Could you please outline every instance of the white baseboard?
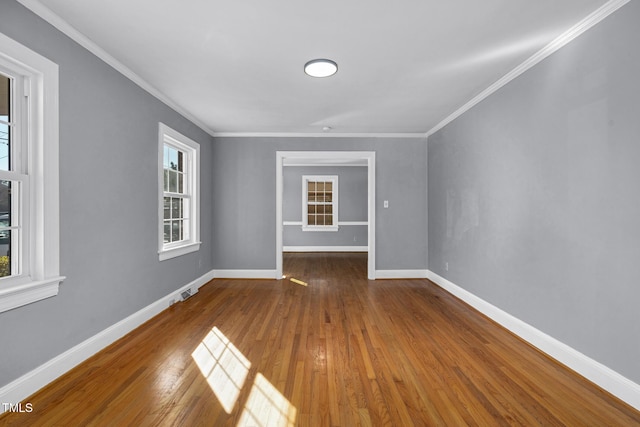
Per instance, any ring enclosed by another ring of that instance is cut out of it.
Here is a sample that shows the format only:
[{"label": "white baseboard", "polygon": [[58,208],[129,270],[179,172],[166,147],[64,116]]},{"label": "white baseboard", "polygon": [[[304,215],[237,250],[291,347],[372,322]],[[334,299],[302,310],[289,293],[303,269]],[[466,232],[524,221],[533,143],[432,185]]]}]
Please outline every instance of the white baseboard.
[{"label": "white baseboard", "polygon": [[[181,293],[189,289],[195,294],[199,288],[214,278],[213,272],[209,272],[186,285],[111,326],[52,359],[12,382],[0,388],[0,402],[16,403],[20,402],[82,362],[125,335],[169,307],[171,300],[177,301],[181,299]],[[0,406],[0,413],[4,412],[4,406]]]},{"label": "white baseboard", "polygon": [[234,279],[277,279],[276,274],[276,270],[270,270],[266,269],[262,270],[258,269],[253,269],[243,270],[237,269],[239,270],[213,270],[213,275],[215,278]]},{"label": "white baseboard", "polygon": [[[376,270],[376,278],[381,279],[406,278],[428,278],[439,286],[467,303],[542,351],[640,411],[640,386],[609,368],[509,314],[429,270]],[[171,300],[179,300],[181,293],[188,289],[195,293],[202,286],[214,278],[275,278],[275,270],[213,270],[77,345],[10,383],[0,388],[0,402],[18,403],[96,353],[117,340],[167,308]],[[5,409],[0,406],[0,414]]]},{"label": "white baseboard", "polygon": [[368,246],[283,246],[283,252],[368,252]]},{"label": "white baseboard", "polygon": [[427,278],[442,288],[465,302],[545,353],[640,411],[640,386],[620,374],[528,324],[480,298],[433,272],[429,270]]},{"label": "white baseboard", "polygon": [[375,270],[375,279],[410,279],[427,278],[428,270],[416,269],[409,269],[405,270]]}]

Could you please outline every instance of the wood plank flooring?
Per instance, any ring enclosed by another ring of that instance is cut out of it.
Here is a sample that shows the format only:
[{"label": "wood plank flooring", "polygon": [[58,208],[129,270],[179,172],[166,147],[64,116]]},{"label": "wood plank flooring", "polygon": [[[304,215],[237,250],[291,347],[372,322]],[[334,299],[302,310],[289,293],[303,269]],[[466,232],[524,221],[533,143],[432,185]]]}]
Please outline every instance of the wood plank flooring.
[{"label": "wood plank flooring", "polygon": [[273,426],[299,425],[304,426],[465,426],[539,425],[550,426],[640,426],[640,413],[561,366],[427,280],[366,280],[366,254],[285,254],[285,274],[307,284],[298,284],[288,280],[213,280],[191,299],[178,303],[24,401],[32,404],[33,412],[4,414],[0,419],[2,426],[233,426],[240,425]]}]

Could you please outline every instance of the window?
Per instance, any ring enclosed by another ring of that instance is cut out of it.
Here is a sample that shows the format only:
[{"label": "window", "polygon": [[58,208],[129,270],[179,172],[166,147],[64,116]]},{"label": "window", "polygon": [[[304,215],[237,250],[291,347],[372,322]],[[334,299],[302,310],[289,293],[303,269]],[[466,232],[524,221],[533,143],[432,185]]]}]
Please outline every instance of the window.
[{"label": "window", "polygon": [[159,129],[159,224],[159,256],[160,260],[171,258],[199,250],[200,245],[199,236],[199,213],[198,209],[199,193],[199,144],[182,135],[160,122]]},{"label": "window", "polygon": [[59,224],[58,151],[58,67],[54,63],[0,33],[0,312],[8,310],[56,295],[63,277],[59,276]]},{"label": "window", "polygon": [[303,231],[338,231],[338,176],[302,176],[303,224]]}]

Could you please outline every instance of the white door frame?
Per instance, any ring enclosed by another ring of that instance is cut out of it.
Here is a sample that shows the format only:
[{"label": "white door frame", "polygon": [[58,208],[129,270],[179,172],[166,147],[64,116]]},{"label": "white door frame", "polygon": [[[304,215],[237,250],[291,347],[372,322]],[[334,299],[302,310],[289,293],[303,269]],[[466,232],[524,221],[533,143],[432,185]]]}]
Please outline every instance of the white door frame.
[{"label": "white door frame", "polygon": [[276,151],[276,278],[281,278],[283,274],[283,214],[282,210],[283,200],[283,168],[286,163],[291,165],[300,164],[310,164],[326,166],[344,166],[346,162],[355,162],[359,161],[366,162],[368,173],[368,250],[367,276],[369,280],[375,280],[375,152],[369,151]]}]

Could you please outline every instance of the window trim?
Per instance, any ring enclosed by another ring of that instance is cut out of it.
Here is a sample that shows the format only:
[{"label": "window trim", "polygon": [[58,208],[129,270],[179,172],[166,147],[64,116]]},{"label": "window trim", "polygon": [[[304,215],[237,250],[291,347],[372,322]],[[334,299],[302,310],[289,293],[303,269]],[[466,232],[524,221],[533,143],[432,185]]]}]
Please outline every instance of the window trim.
[{"label": "window trim", "polygon": [[[302,175],[302,230],[305,231],[334,232],[339,230],[338,219],[338,203],[339,199],[338,186],[338,175]],[[332,225],[309,225],[307,212],[309,203],[308,198],[307,186],[308,182],[320,182],[332,182],[332,200],[331,204],[332,208]]]},{"label": "window trim", "polygon": [[[158,254],[161,261],[198,251],[201,245],[200,236],[200,214],[199,210],[200,200],[200,145],[196,142],[176,131],[163,123],[159,123],[158,152]],[[189,201],[189,211],[191,215],[188,222],[190,239],[184,241],[165,244],[164,239],[164,149],[165,143],[175,147],[186,154],[187,172],[186,181],[190,196],[184,199]]]},{"label": "window trim", "polygon": [[59,285],[65,278],[60,276],[59,253],[59,154],[58,65],[10,38],[0,32],[0,63],[6,68],[27,77],[29,84],[24,90],[30,99],[29,106],[29,119],[26,138],[28,157],[26,161],[26,169],[30,182],[29,198],[28,202],[30,211],[24,220],[29,229],[27,266],[23,266],[24,274],[19,277],[8,277],[0,281],[0,313],[43,299],[58,295]]}]

